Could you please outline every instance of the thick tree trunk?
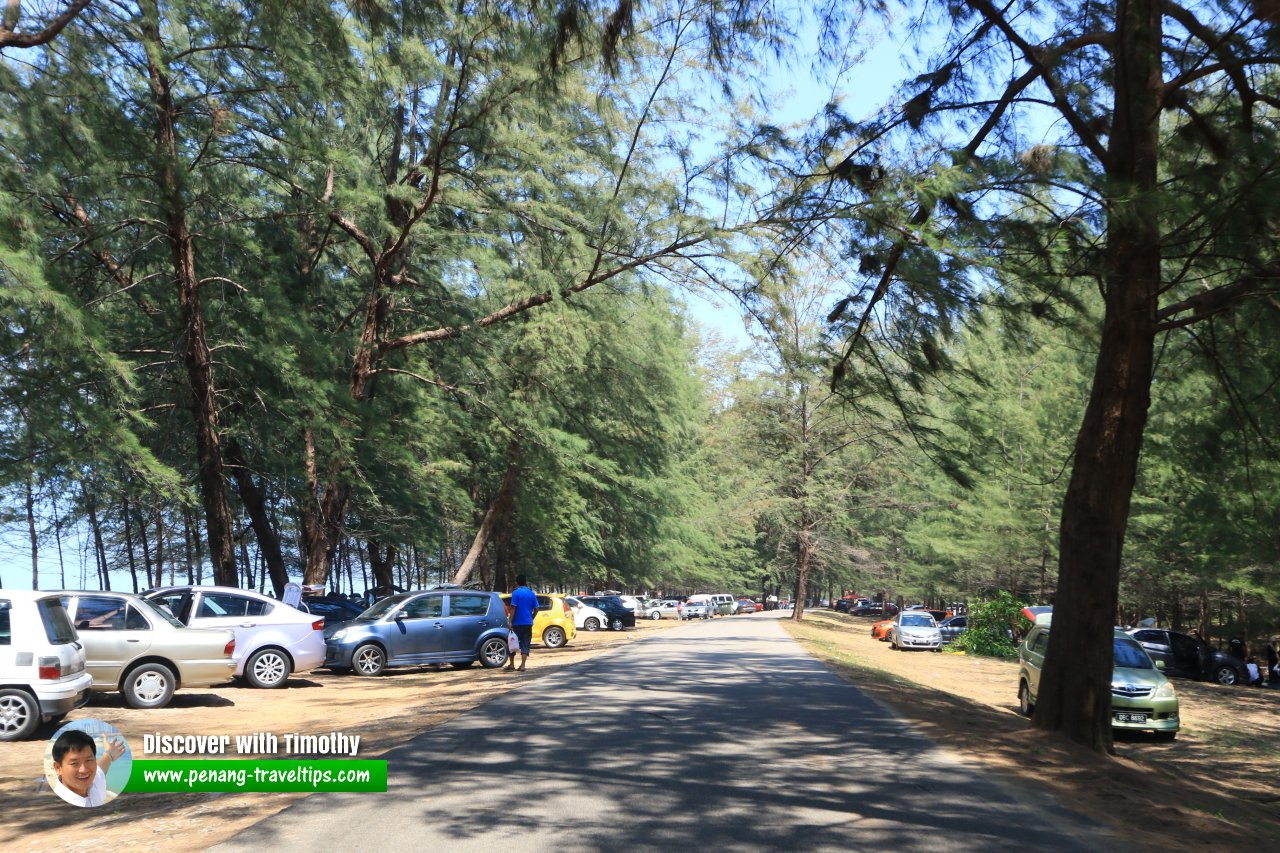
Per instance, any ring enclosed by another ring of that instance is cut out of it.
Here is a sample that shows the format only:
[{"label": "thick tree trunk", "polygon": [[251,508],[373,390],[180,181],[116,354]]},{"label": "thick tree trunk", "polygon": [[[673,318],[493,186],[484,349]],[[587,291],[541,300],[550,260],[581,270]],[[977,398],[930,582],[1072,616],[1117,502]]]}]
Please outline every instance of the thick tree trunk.
[{"label": "thick tree trunk", "polygon": [[303,544],[305,561],[303,584],[325,584],[337,545],[342,534],[349,488],[334,476],[330,476],[322,494],[319,490],[318,466],[313,432],[304,431],[304,460],[306,491],[302,512],[303,520]]},{"label": "thick tree trunk", "polygon": [[196,271],[193,237],[188,227],[179,166],[176,120],[178,112],[166,72],[156,3],[143,3],[144,22],[142,30],[156,121],[156,148],[160,204],[177,286],[181,329],[184,337],[183,358],[194,406],[198,475],[216,584],[237,586],[237,577],[231,516],[228,505],[219,434],[219,415],[211,358],[201,306],[199,278]]},{"label": "thick tree trunk", "polygon": [[254,480],[241,447],[236,439],[232,438],[225,441],[224,458],[235,481],[238,495],[249,516],[259,550],[266,564],[276,597],[283,597],[288,578],[279,538],[271,524],[263,492]]},{"label": "thick tree trunk", "polygon": [[126,494],[123,498],[123,506],[122,513],[126,543],[126,551],[134,594],[140,592],[137,575],[137,568],[132,531],[131,506]]},{"label": "thick tree trunk", "polygon": [[458,584],[465,584],[476,566],[482,552],[495,530],[506,517],[513,503],[518,479],[518,448],[512,447],[507,468],[494,499],[490,502],[467,554],[451,582]]},{"label": "thick tree trunk", "polygon": [[370,566],[375,586],[389,588],[394,584],[393,569],[395,565],[397,554],[397,547],[393,544],[388,544],[383,551],[376,539],[371,539],[368,544]]},{"label": "thick tree trunk", "polygon": [[107,560],[104,542],[96,509],[95,503],[91,497],[86,505],[92,532],[95,556],[95,560],[98,570],[100,589],[105,590],[110,590],[109,565]]},{"label": "thick tree trunk", "polygon": [[1104,266],[1105,316],[1092,392],[1076,444],[1073,471],[1063,505],[1058,587],[1052,631],[1034,717],[1036,727],[1057,731],[1098,751],[1111,751],[1112,638],[1117,605],[1122,549],[1150,399],[1160,275],[1161,247],[1156,189],[1159,110],[1161,16],[1157,0],[1132,0],[1119,6],[1114,119],[1106,169],[1111,181]]}]

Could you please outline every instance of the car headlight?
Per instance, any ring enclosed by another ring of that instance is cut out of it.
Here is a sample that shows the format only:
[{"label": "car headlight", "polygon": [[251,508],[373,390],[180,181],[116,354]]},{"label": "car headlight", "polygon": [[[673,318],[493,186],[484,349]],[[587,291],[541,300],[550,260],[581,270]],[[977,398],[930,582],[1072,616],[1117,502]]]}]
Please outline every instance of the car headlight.
[{"label": "car headlight", "polygon": [[341,628],[335,632],[331,635],[330,639],[337,641],[344,639],[348,632],[348,628]]},{"label": "car headlight", "polygon": [[1158,699],[1171,699],[1176,697],[1175,691],[1173,685],[1167,680],[1156,688],[1153,694],[1153,698]]}]

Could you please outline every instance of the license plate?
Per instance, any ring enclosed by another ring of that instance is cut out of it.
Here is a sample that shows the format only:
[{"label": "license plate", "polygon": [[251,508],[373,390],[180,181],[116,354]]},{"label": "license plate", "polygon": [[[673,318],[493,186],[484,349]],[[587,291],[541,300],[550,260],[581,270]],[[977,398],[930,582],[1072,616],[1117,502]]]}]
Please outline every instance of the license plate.
[{"label": "license plate", "polygon": [[1116,712],[1114,716],[1117,722],[1128,723],[1147,723],[1147,715],[1140,713]]}]

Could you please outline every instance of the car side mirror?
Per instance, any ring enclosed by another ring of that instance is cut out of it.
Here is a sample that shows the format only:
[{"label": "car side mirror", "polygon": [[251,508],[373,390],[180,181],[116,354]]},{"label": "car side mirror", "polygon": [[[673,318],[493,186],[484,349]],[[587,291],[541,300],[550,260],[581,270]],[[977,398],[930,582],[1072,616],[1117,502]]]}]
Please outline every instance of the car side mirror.
[{"label": "car side mirror", "polygon": [[394,617],[394,621],[400,622],[404,620],[405,614],[403,610],[397,612]]}]

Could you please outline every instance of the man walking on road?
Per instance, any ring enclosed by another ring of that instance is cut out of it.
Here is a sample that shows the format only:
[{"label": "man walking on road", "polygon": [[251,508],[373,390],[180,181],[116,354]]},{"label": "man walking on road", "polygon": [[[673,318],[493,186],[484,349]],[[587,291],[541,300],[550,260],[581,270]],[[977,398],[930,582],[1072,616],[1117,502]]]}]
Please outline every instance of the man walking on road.
[{"label": "man walking on road", "polygon": [[[521,574],[516,577],[517,588],[511,594],[510,602],[513,612],[511,619],[512,630],[516,634],[519,644],[521,659],[518,671],[524,671],[530,651],[534,618],[538,605],[537,595],[528,587],[526,575]],[[508,669],[517,669],[514,665],[514,655],[509,660]]]}]

